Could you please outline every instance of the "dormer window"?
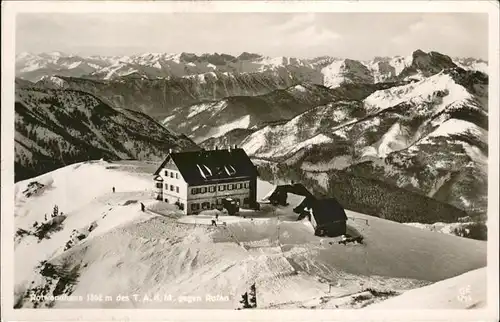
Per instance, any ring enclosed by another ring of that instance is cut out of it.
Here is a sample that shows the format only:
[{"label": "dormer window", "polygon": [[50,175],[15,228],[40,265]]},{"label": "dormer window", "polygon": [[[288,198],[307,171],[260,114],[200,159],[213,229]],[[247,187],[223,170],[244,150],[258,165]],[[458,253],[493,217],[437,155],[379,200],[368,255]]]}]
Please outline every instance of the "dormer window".
[{"label": "dormer window", "polygon": [[231,165],[226,165],[225,164],[224,169],[228,176],[231,176],[235,174],[236,172],[235,168]]},{"label": "dormer window", "polygon": [[202,166],[207,172],[207,174],[208,172],[211,177],[212,175],[212,171],[207,166],[203,164]]},{"label": "dormer window", "polygon": [[206,179],[211,176],[212,176],[212,173],[210,169],[205,165],[203,165],[197,164],[197,167],[200,174],[204,179]]}]

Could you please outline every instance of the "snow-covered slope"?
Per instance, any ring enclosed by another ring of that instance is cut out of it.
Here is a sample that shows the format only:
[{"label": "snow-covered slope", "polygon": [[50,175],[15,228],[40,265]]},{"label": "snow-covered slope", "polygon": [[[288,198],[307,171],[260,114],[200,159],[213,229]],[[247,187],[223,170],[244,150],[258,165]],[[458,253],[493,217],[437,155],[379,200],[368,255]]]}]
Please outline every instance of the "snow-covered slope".
[{"label": "snow-covered slope", "polygon": [[324,76],[324,85],[331,88],[339,86],[344,83],[374,83],[374,78],[369,69],[364,65],[361,62],[349,59],[335,61],[322,69],[321,71]]},{"label": "snow-covered slope", "polygon": [[237,96],[211,102],[205,102],[185,107],[178,108],[172,111],[171,115],[167,116],[163,123],[168,127],[187,134],[197,142],[201,142],[209,138],[216,138],[236,129],[242,129],[259,128],[266,124],[290,119],[310,108],[332,100],[336,98],[335,92],[323,86],[305,83],[280,90],[276,90],[264,95],[254,96]]},{"label": "snow-covered slope", "polygon": [[[405,85],[375,91],[363,100],[362,106],[358,101],[337,102],[311,109],[296,117],[283,125],[269,126],[254,133],[242,142],[251,154],[260,157],[276,155],[280,157],[286,154],[287,149],[304,140],[308,140],[319,133],[353,138],[346,133],[352,132],[353,125],[363,125],[363,130],[374,125],[380,128],[385,121],[390,121],[395,111],[401,113],[404,118],[422,118],[434,127],[443,126],[442,130],[436,130],[435,136],[449,127],[446,121],[446,115],[462,108],[472,109],[481,115],[485,115],[480,101],[464,87],[456,82],[450,74],[440,73],[423,80]],[[384,157],[391,152],[409,147],[420,136],[425,136],[430,133],[418,133],[412,130],[410,134],[400,123],[391,123],[381,134],[376,155]],[[269,133],[282,133],[278,139],[269,139]],[[457,127],[456,132],[467,132],[462,127]],[[478,132],[480,137],[486,137],[484,131]],[[258,154],[259,151],[269,151],[264,155]],[[384,113],[380,113],[390,108],[394,109]]]},{"label": "snow-covered slope", "polygon": [[431,285],[409,291],[401,295],[373,305],[368,306],[368,309],[455,309],[478,309],[487,307],[487,293],[486,289],[487,283],[487,268],[481,268],[460,275],[452,278],[437,282]]},{"label": "snow-covered slope", "polygon": [[[370,289],[373,295],[368,302],[379,301],[402,292],[482,267],[486,264],[486,243],[431,232],[348,211],[350,233],[364,235],[364,244],[340,245],[334,239],[315,237],[308,221],[295,221],[294,204],[274,211],[265,204],[259,213],[245,212],[246,216],[220,225],[226,216],[221,216],[217,227],[210,226],[211,216],[201,215],[194,218],[195,224],[177,220],[176,211],[151,199],[151,174],[157,165],[137,162],[100,162],[79,163],[16,184],[15,223],[17,231],[15,250],[16,307],[96,308],[237,308],[242,295],[252,284],[256,284],[258,308],[297,307],[322,307],[319,303],[330,303],[332,307],[359,307],[367,301],[357,297]],[[52,223],[45,233],[34,236],[27,232],[36,230],[33,226],[36,220],[38,228],[43,224]],[[110,301],[89,300],[86,294],[100,294],[110,297]],[[259,181],[258,194],[261,198],[272,186]],[[139,201],[157,212],[140,212]],[[59,217],[50,218],[54,205],[58,206]],[[220,297],[218,301],[207,300],[206,294]],[[129,295],[129,301],[117,300],[119,295]],[[52,295],[65,297],[54,301]],[[50,214],[46,222],[43,214]],[[65,218],[54,223],[54,218]],[[106,183],[95,186],[95,182]]]},{"label": "snow-covered slope", "polygon": [[365,92],[366,97],[348,98],[312,108],[286,122],[256,129],[245,138],[239,138],[239,144],[253,157],[276,161],[285,161],[289,166],[301,168],[308,171],[328,171],[334,169],[347,169],[360,175],[387,182],[437,199],[474,213],[486,211],[487,128],[487,92],[475,90],[487,85],[487,78],[484,74],[456,69],[441,72],[421,80]]}]

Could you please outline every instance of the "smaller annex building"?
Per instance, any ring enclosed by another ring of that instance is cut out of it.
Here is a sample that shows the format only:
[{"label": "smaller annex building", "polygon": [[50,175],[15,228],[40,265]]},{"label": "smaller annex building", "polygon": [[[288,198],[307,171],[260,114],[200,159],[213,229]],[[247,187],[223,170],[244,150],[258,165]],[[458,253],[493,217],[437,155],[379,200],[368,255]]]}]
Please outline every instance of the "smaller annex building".
[{"label": "smaller annex building", "polygon": [[293,210],[300,214],[298,220],[299,220],[307,216],[311,222],[317,236],[337,237],[346,234],[347,226],[347,216],[344,209],[335,198],[317,199],[313,197],[308,197],[298,206]]},{"label": "smaller annex building", "polygon": [[299,214],[297,221],[306,217],[309,219],[315,231],[315,235],[320,236],[336,237],[346,234],[347,226],[347,217],[344,209],[338,201],[334,198],[316,198],[313,194],[309,192],[305,186],[299,183],[285,185],[280,185],[273,188],[262,200],[264,201],[269,200],[271,204],[282,206],[288,205],[287,200],[289,193],[305,197],[302,202],[293,209],[294,212]]},{"label": "smaller annex building", "polygon": [[257,208],[256,198],[257,180],[257,170],[244,150],[235,146],[235,148],[182,152],[170,152],[154,174],[154,184],[155,198],[171,204],[175,204],[187,215],[193,215],[205,210],[213,209],[221,205],[223,199],[230,198],[236,201],[239,206],[245,208]]}]

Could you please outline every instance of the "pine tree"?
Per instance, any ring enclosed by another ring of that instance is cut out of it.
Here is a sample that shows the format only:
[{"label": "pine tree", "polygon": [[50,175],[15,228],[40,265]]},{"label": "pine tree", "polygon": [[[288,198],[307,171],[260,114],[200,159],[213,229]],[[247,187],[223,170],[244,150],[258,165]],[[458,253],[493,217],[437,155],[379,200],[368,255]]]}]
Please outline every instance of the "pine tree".
[{"label": "pine tree", "polygon": [[243,308],[251,308],[250,304],[249,303],[248,296],[248,292],[245,292],[242,296],[242,301],[241,299],[240,303],[243,304]]},{"label": "pine tree", "polygon": [[256,287],[255,283],[251,286],[250,291],[250,297],[249,301],[252,308],[256,308],[257,307],[256,294]]},{"label": "pine tree", "polygon": [[54,217],[58,215],[59,211],[58,207],[56,204],[53,209],[53,212],[52,217]]}]

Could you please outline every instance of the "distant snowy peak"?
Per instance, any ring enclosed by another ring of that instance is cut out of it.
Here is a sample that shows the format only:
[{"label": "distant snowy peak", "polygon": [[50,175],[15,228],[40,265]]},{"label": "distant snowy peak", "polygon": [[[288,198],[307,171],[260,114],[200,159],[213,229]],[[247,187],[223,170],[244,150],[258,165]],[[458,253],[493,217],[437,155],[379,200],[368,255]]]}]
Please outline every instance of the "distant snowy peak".
[{"label": "distant snowy peak", "polygon": [[404,57],[400,56],[390,57],[377,57],[370,61],[363,62],[364,65],[370,70],[373,75],[375,83],[390,81],[395,80],[397,76],[399,76],[405,68],[411,65],[412,61],[412,55]]},{"label": "distant snowy peak", "polygon": [[[438,113],[442,111],[446,108],[451,109],[454,105],[458,105],[464,101],[473,100],[473,95],[465,88],[456,82],[451,75],[442,72],[430,77],[406,85],[393,87],[383,90],[376,91],[369,96],[364,101],[365,107],[372,112],[378,111],[404,103],[415,107],[415,112],[423,115],[431,113]],[[432,107],[432,110],[427,109]]]},{"label": "distant snowy peak", "polygon": [[363,61],[325,56],[309,59],[282,56],[274,57],[265,56],[255,53],[244,52],[238,56],[216,53],[199,55],[192,53],[146,53],[128,56],[87,56],[73,55],[57,52],[34,54],[26,52],[21,53],[16,56],[16,76],[32,81],[38,81],[43,76],[47,75],[80,77],[84,76],[97,79],[116,79],[130,74],[135,71],[144,77],[151,79],[184,76],[202,74],[213,71],[232,73],[273,72],[279,72],[285,74],[295,73],[301,77],[329,87],[335,87],[343,83],[358,82],[373,83],[391,81],[397,77],[406,78],[412,77],[417,78],[427,77],[444,69],[457,66],[470,70],[487,71],[487,62],[466,58],[457,58],[453,60],[447,56],[436,52],[427,53],[417,50],[409,56],[377,57],[369,61]]},{"label": "distant snowy peak", "polygon": [[336,60],[332,62],[332,63],[321,69],[321,72],[324,76],[324,85],[331,88],[337,87],[343,84],[348,83],[365,83],[369,84],[374,83],[374,78],[369,69],[365,65],[358,61],[349,59],[345,59],[341,60]]},{"label": "distant snowy peak", "polygon": [[436,74],[444,70],[457,67],[457,66],[450,57],[434,51],[427,53],[421,50],[417,50],[413,52],[410,65],[405,67],[402,71],[398,76],[401,78],[413,77],[411,76],[417,75],[421,77],[428,77]]},{"label": "distant snowy peak", "polygon": [[37,84],[38,85],[43,85],[48,87],[49,88],[65,88],[68,86],[67,82],[63,79],[59,77],[55,76],[43,76]]},{"label": "distant snowy peak", "polygon": [[480,59],[470,58],[453,58],[454,62],[460,67],[467,70],[475,71],[479,71],[483,73],[488,74],[488,62],[484,60]]}]

